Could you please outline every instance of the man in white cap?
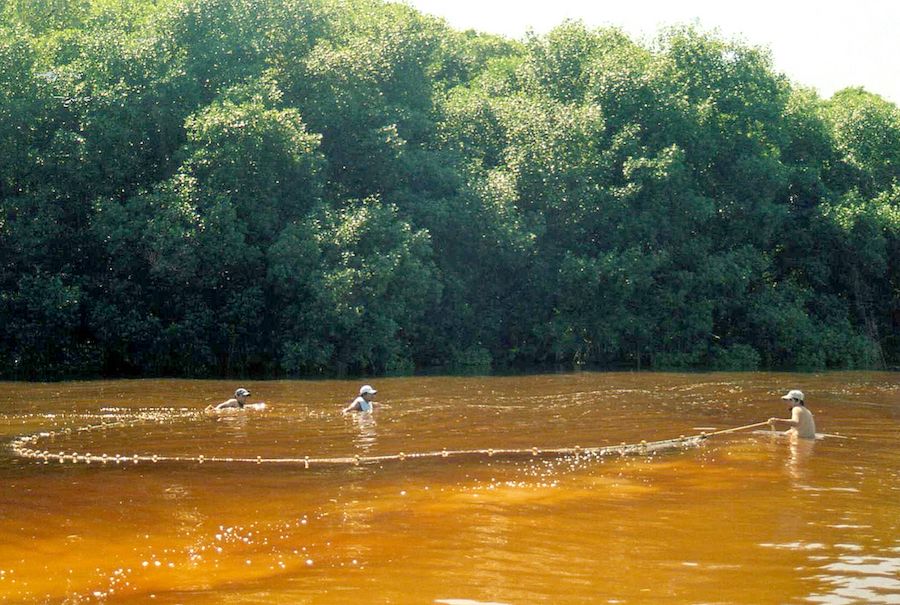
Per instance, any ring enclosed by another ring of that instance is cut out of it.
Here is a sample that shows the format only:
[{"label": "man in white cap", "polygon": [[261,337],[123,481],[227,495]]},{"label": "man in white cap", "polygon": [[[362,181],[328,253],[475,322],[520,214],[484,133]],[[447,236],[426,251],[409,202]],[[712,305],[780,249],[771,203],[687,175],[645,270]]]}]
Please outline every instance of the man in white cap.
[{"label": "man in white cap", "polygon": [[238,388],[234,394],[234,398],[229,399],[215,406],[211,405],[206,409],[209,411],[214,411],[232,409],[243,409],[246,404],[247,397],[250,395],[250,391],[244,388]]},{"label": "man in white cap", "polygon": [[341,412],[345,414],[356,411],[366,413],[371,413],[376,403],[372,401],[373,396],[378,392],[370,385],[363,385],[360,389],[358,397],[346,408]]},{"label": "man in white cap", "polygon": [[791,419],[769,418],[768,423],[774,426],[777,422],[790,427],[787,431],[788,434],[807,439],[815,439],[816,431],[814,419],[812,414],[805,406],[804,395],[802,391],[798,390],[791,390],[781,398],[787,401],[791,412]]}]

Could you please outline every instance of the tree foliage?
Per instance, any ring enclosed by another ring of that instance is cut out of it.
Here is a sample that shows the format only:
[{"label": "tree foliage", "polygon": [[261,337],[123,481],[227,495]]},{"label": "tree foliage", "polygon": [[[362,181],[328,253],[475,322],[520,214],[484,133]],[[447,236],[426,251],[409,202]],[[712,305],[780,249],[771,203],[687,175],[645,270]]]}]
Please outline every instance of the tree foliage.
[{"label": "tree foliage", "polygon": [[0,17],[0,376],[29,378],[101,375],[290,375],[404,371],[433,365],[496,366],[545,364],[713,369],[875,367],[900,364],[900,109],[861,88],[846,89],[825,100],[776,73],[767,51],[689,27],[664,30],[653,44],[638,43],[617,29],[592,29],[573,21],[521,41],[455,30],[406,6],[367,0],[9,0]]}]

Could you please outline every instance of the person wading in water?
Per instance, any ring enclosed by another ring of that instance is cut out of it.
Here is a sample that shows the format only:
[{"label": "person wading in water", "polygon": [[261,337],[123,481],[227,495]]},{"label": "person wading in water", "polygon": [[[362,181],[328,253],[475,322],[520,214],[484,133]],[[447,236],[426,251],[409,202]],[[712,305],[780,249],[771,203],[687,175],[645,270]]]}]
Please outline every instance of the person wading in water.
[{"label": "person wading in water", "polygon": [[262,409],[265,404],[248,404],[246,399],[250,396],[250,391],[244,388],[239,388],[234,392],[234,397],[216,405],[209,405],[204,412],[237,411],[243,411],[247,405],[250,409]]},{"label": "person wading in water", "polygon": [[805,405],[803,392],[798,390],[791,390],[781,398],[787,401],[791,412],[791,419],[769,418],[768,423],[772,425],[779,424],[786,425],[790,427],[786,432],[790,435],[806,439],[815,439],[816,435],[816,429],[814,419],[812,413],[807,409]]},{"label": "person wading in water", "polygon": [[376,403],[372,401],[372,397],[378,392],[370,385],[363,385],[360,389],[358,397],[354,399],[352,403],[341,412],[345,414],[353,411],[369,413],[372,412]]}]

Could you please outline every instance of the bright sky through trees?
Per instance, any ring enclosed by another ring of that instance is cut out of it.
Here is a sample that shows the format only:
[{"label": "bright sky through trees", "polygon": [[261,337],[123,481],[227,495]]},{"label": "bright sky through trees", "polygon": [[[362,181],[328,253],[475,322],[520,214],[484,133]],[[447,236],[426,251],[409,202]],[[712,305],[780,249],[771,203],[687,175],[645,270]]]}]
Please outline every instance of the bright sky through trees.
[{"label": "bright sky through trees", "polygon": [[445,18],[452,27],[496,33],[519,39],[528,30],[544,33],[566,19],[581,19],[590,27],[617,26],[633,36],[653,38],[661,26],[696,22],[704,29],[716,29],[728,37],[737,37],[749,44],[771,48],[775,66],[798,85],[815,87],[824,98],[847,86],[861,86],[900,105],[900,36],[895,35],[900,23],[900,3],[872,0],[839,3],[815,1],[758,0],[753,2],[724,2],[717,0],[635,0],[624,2],[573,0],[534,1],[500,0],[406,0],[410,4],[424,12]]}]

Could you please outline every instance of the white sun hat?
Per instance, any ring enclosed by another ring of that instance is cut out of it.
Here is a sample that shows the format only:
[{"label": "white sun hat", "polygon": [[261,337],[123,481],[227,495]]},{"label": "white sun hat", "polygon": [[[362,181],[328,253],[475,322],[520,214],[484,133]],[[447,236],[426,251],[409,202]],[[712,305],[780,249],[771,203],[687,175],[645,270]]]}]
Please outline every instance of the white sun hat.
[{"label": "white sun hat", "polygon": [[804,402],[804,395],[802,391],[798,390],[791,390],[786,394],[780,398],[787,400],[791,400],[795,399]]}]

